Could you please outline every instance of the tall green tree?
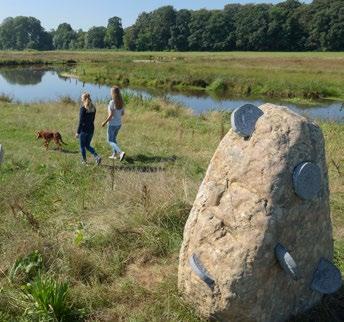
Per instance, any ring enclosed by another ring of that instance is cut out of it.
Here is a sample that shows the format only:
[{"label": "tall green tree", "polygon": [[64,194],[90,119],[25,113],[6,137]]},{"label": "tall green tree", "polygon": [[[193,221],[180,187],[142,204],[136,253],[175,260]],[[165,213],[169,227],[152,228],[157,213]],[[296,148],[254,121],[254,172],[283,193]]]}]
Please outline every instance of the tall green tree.
[{"label": "tall green tree", "polygon": [[314,0],[310,7],[309,6],[311,19],[309,23],[309,30],[310,34],[309,39],[310,49],[331,50],[344,50],[344,6],[342,0]]},{"label": "tall green tree", "polygon": [[117,17],[113,17],[108,20],[107,30],[106,28],[105,38],[104,40],[106,48],[121,48],[123,45],[123,40],[124,30],[123,30],[121,18]]},{"label": "tall green tree", "polygon": [[53,32],[53,44],[55,49],[69,49],[73,47],[73,43],[75,42],[76,38],[76,33],[72,28],[70,24],[66,23],[63,23],[58,26],[57,30]]},{"label": "tall green tree", "polygon": [[190,36],[190,32],[189,25],[191,18],[191,14],[189,10],[183,9],[176,13],[176,21],[174,25],[172,25],[171,30],[171,35],[169,41],[169,48],[179,51],[185,51],[189,49],[188,38]]},{"label": "tall green tree", "polygon": [[190,50],[196,51],[200,51],[211,50],[210,38],[209,40],[206,31],[206,27],[211,17],[211,12],[205,9],[200,10],[191,12],[191,17],[189,25],[190,32],[190,36],[188,37],[188,41]]},{"label": "tall green tree", "polygon": [[85,40],[86,49],[87,48],[104,48],[105,46],[104,37],[105,39],[106,28],[101,26],[102,27],[94,27],[90,28],[86,35]]},{"label": "tall green tree", "polygon": [[250,4],[242,6],[238,12],[236,19],[236,45],[237,49],[242,50],[248,50],[255,51],[268,50],[269,48],[268,28],[269,24],[269,10],[271,9],[271,5],[264,4],[252,5]]},{"label": "tall green tree", "polygon": [[132,26],[127,28],[124,31],[124,47],[125,49],[133,51],[136,50],[136,42],[135,27]]},{"label": "tall green tree", "polygon": [[86,34],[88,34],[81,29],[79,29],[76,33],[75,39],[72,40],[70,44],[70,48],[73,49],[81,49],[85,48]]},{"label": "tall green tree", "polygon": [[164,6],[152,12],[151,18],[150,30],[151,40],[151,50],[161,51],[169,48],[169,40],[171,37],[171,27],[175,26],[176,18],[176,13],[175,9],[171,6]]},{"label": "tall green tree", "polygon": [[46,50],[51,49],[52,45],[50,36],[43,28],[39,20],[33,17],[18,16],[14,18],[10,17],[5,19],[0,26],[0,48],[5,49],[21,50],[28,49]]}]

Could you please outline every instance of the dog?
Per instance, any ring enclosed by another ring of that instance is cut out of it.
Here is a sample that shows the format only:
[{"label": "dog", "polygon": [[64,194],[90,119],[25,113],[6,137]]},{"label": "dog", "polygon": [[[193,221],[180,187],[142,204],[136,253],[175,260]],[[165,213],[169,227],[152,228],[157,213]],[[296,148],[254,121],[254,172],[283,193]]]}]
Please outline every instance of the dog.
[{"label": "dog", "polygon": [[40,139],[41,138],[45,140],[44,145],[48,151],[50,141],[53,140],[58,147],[61,152],[62,148],[62,144],[67,145],[63,140],[61,134],[58,132],[44,131],[40,131],[36,133],[36,139]]}]

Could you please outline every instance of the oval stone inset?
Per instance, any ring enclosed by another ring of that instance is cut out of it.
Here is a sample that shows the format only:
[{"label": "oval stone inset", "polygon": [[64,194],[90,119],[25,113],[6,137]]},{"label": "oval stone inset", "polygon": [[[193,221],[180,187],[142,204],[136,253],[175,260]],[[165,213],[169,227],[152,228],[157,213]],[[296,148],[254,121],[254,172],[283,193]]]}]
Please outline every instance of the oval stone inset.
[{"label": "oval stone inset", "polygon": [[297,266],[294,260],[286,248],[282,245],[278,243],[275,248],[275,254],[278,260],[278,261],[285,272],[291,276],[294,280],[297,280],[298,278]]},{"label": "oval stone inset", "polygon": [[212,287],[214,283],[214,279],[209,275],[196,255],[194,253],[191,257],[190,255],[189,262],[191,267],[195,274],[202,280],[210,287]]},{"label": "oval stone inset", "polygon": [[329,261],[323,258],[322,258],[319,263],[315,272],[313,276],[313,280],[311,285],[311,289],[315,291],[319,292],[323,294],[330,294],[334,293],[339,290],[342,284],[341,274],[338,268]]},{"label": "oval stone inset", "polygon": [[240,135],[240,136],[247,137],[251,136],[254,131],[257,120],[264,114],[262,110],[255,106],[251,104],[246,104],[234,110],[231,115],[231,125],[234,131]]},{"label": "oval stone inset", "polygon": [[305,200],[310,200],[316,197],[319,192],[321,188],[321,173],[320,169],[316,164],[309,162],[303,162],[297,166],[294,170],[293,177],[293,183],[294,189],[297,195],[301,198]]}]

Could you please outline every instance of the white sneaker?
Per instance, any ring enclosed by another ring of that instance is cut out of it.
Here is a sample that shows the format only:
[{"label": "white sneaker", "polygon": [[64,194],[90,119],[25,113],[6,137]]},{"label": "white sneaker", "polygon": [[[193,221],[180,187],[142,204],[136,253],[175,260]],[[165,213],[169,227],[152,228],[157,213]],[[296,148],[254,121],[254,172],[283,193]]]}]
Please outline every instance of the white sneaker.
[{"label": "white sneaker", "polygon": [[120,156],[119,160],[122,161],[123,160],[125,156],[125,152],[122,151],[120,154]]},{"label": "white sneaker", "polygon": [[117,159],[117,156],[115,154],[111,154],[113,155],[109,156],[109,159],[115,159],[113,160]]}]

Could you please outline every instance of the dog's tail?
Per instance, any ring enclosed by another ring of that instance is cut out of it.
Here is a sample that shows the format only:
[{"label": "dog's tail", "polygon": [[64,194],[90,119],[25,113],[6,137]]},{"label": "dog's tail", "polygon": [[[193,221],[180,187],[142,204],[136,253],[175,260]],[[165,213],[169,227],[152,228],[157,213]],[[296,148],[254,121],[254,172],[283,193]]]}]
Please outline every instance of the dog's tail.
[{"label": "dog's tail", "polygon": [[61,143],[65,145],[69,145],[63,141],[62,136],[61,139]]},{"label": "dog's tail", "polygon": [[59,132],[57,132],[58,138],[62,144],[67,145],[69,145],[63,141],[62,136]]}]

